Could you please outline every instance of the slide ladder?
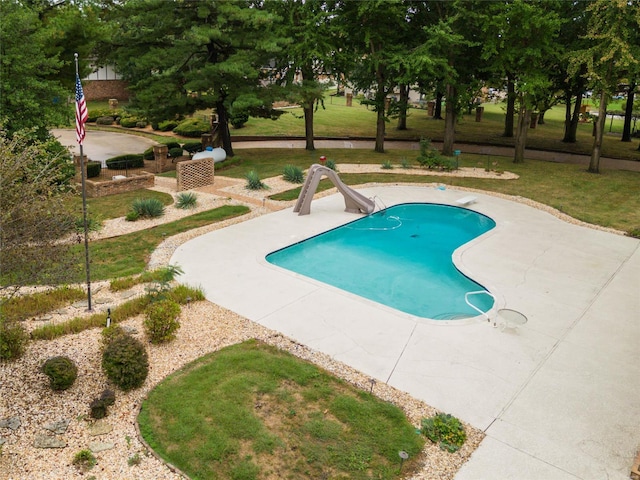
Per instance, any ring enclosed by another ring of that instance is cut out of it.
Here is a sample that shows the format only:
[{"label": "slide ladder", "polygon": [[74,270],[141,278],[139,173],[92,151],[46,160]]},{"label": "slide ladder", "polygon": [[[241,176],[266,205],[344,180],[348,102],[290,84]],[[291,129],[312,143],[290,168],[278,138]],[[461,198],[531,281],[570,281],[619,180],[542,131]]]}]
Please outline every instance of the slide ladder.
[{"label": "slide ladder", "polygon": [[349,187],[341,181],[339,177],[335,171],[327,167],[317,164],[313,164],[310,168],[293,211],[301,215],[306,215],[310,213],[310,205],[317,188],[323,176],[327,176],[343,196],[345,201],[345,211],[352,213],[361,213],[368,214],[373,213],[375,206],[375,202]]}]

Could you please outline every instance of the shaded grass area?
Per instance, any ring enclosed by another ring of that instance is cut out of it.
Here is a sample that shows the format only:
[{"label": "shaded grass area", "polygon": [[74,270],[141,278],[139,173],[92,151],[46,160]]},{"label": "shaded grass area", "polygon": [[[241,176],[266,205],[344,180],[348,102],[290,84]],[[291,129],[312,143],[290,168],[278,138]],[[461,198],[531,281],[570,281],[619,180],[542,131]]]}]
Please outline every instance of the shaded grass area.
[{"label": "shaded grass area", "polygon": [[[148,229],[113,238],[96,241],[90,243],[91,276],[93,280],[102,280],[138,274],[143,271],[153,250],[167,237],[216,222],[221,221],[248,213],[250,209],[245,206],[231,206],[227,205],[193,215]],[[78,258],[83,258],[84,250],[84,245],[75,245],[74,249]],[[84,279],[80,276],[72,281],[82,283]]]},{"label": "shaded grass area", "polygon": [[309,363],[257,341],[248,341],[205,356],[167,378],[151,392],[144,402],[138,419],[142,436],[157,453],[195,479],[321,478],[346,479],[399,479],[399,450],[409,453],[409,460],[404,463],[403,473],[409,473],[418,463],[424,439],[407,420],[400,409],[352,386]]},{"label": "shaded grass area", "polygon": [[2,318],[7,321],[19,321],[45,314],[51,311],[84,298],[86,295],[83,289],[64,286],[44,292],[39,292],[28,295],[13,297],[5,301],[0,301],[0,309]]},{"label": "shaded grass area", "polygon": [[[525,197],[555,208],[579,220],[628,232],[640,228],[640,188],[640,172],[608,170],[598,174],[590,174],[582,165],[564,164],[534,160],[528,160],[520,164],[514,164],[510,158],[506,157],[471,154],[462,154],[459,166],[476,168],[482,171],[488,166],[492,170],[513,172],[521,177],[516,180],[497,180],[476,178],[410,175],[404,174],[401,167],[382,173],[340,174],[346,184],[355,185],[371,182],[390,183],[441,183],[452,186],[461,186]],[[339,163],[364,164],[381,164],[387,160],[398,165],[406,158],[416,169],[418,152],[413,150],[390,150],[383,154],[358,150],[323,149],[311,152],[288,150],[252,149],[242,150],[237,159],[238,163],[224,171],[223,175],[241,178],[247,169],[256,169],[262,178],[281,175],[284,165],[291,164],[307,169],[321,154]],[[299,187],[271,197],[280,200],[291,200],[297,198]],[[322,189],[333,187],[330,182],[322,181]]]},{"label": "shaded grass area", "polygon": [[[361,137],[374,138],[376,130],[376,114],[354,100],[352,108],[346,106],[344,97],[328,97],[325,101],[325,108],[317,111],[314,115],[314,130],[316,137],[356,138]],[[564,105],[557,105],[545,113],[545,124],[529,129],[527,143],[528,148],[586,154],[590,154],[593,146],[593,123],[579,123],[576,143],[563,143],[564,129]],[[514,138],[503,137],[505,113],[503,103],[485,103],[482,122],[475,122],[475,112],[461,116],[456,126],[456,141],[461,142],[513,146],[515,142]],[[232,131],[232,135],[283,136],[295,136],[304,137],[305,128],[302,110],[298,108],[288,109],[276,122],[268,119],[251,118],[244,128]],[[422,136],[436,141],[442,141],[444,136],[444,120],[435,120],[427,115],[427,110],[411,108],[407,122],[408,130],[396,130],[397,120],[392,119],[386,126],[386,138],[419,140]],[[640,152],[637,151],[639,141],[625,142],[620,141],[623,122],[621,119],[607,119],[602,156],[640,160]],[[598,110],[592,105],[591,112]]]},{"label": "shaded grass area", "polygon": [[[34,340],[51,340],[65,335],[79,333],[88,329],[106,326],[106,313],[96,313],[88,316],[79,316],[64,322],[54,324],[50,323],[37,328],[30,333],[30,338]],[[150,294],[127,301],[111,310],[111,323],[116,324],[143,313],[153,299]],[[185,304],[189,301],[195,301],[204,300],[204,295],[201,290],[183,285],[180,285],[162,294],[167,298],[181,304]]]}]

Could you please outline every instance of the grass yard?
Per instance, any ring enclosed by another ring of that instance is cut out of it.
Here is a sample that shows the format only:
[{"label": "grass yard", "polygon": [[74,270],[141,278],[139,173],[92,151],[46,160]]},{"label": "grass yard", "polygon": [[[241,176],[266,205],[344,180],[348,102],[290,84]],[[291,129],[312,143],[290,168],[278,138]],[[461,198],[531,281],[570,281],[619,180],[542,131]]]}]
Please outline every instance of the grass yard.
[{"label": "grass yard", "polygon": [[[245,206],[224,206],[196,214],[168,223],[159,225],[155,227],[112,238],[91,242],[91,276],[93,280],[104,280],[133,275],[141,273],[146,267],[149,257],[155,248],[167,237],[213,223],[221,221],[248,213],[250,209]],[[77,258],[82,258],[84,246],[80,244],[75,246]],[[71,281],[82,283],[85,279],[80,277]]]},{"label": "grass yard", "polygon": [[[101,221],[125,216],[131,208],[131,204],[137,199],[147,199],[152,198],[160,200],[166,206],[173,204],[173,197],[169,194],[152,190],[144,189],[140,190],[94,198],[86,198],[88,217],[100,220]],[[82,218],[82,198],[79,194],[70,199],[72,211],[80,218]]]},{"label": "grass yard", "polygon": [[[531,160],[516,165],[507,157],[467,154],[460,156],[460,166],[477,168],[483,170],[489,165],[490,169],[514,172],[521,177],[516,180],[493,180],[476,178],[405,175],[399,165],[402,159],[407,159],[416,167],[417,150],[390,150],[383,154],[363,150],[325,149],[309,152],[302,150],[248,149],[239,151],[234,159],[235,165],[217,170],[222,175],[243,179],[249,170],[256,170],[262,179],[281,175],[285,165],[290,164],[306,169],[322,155],[339,163],[365,164],[369,163],[382,165],[382,161],[389,161],[397,166],[389,173],[371,174],[342,174],[341,178],[346,184],[355,185],[371,182],[390,183],[406,182],[411,183],[427,183],[438,182],[453,186],[461,186],[525,197],[553,207],[573,217],[586,222],[625,231],[640,230],[640,211],[637,207],[640,203],[640,172],[633,172],[616,170],[604,171],[600,174],[589,174],[583,166]],[[299,186],[291,191],[276,195],[272,199],[289,200],[297,198]],[[322,181],[319,191],[333,186],[330,182]]]},{"label": "grass yard", "polygon": [[399,479],[400,460],[397,452],[403,450],[410,454],[402,469],[403,474],[410,473],[418,464],[424,439],[407,420],[400,409],[369,394],[358,390],[312,364],[257,341],[248,341],[205,356],[167,378],[151,392],[144,402],[138,419],[142,436],[158,454],[195,479],[231,479],[235,480],[312,478],[317,479]]}]

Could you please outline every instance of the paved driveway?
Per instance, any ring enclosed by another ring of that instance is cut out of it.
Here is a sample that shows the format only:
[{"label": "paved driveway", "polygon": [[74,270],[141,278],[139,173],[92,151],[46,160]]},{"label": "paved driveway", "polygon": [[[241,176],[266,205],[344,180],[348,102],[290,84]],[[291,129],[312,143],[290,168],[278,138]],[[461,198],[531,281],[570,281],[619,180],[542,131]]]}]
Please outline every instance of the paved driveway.
[{"label": "paved driveway", "polygon": [[[408,392],[439,409],[455,415],[487,432],[485,440],[457,475],[457,480],[508,479],[626,479],[640,443],[640,350],[637,343],[640,336],[640,240],[569,224],[529,206],[477,193],[479,202],[470,207],[495,219],[498,227],[454,254],[459,268],[498,295],[497,308],[507,307],[524,313],[530,321],[517,331],[494,328],[483,319],[450,324],[427,321],[394,310],[266,263],[265,254],[356,218],[346,212],[340,195],[314,200],[311,215],[299,217],[287,209],[204,235],[179,247],[170,261],[184,268],[183,282],[204,287],[207,299],[325,353],[373,377]],[[377,196],[387,205],[411,201],[452,203],[467,193],[448,189],[383,186],[361,190],[367,197]]]},{"label": "paved driveway", "polygon": [[[97,161],[101,161],[104,167],[104,161],[112,157],[124,154],[138,154],[142,153],[149,147],[158,143],[147,138],[129,134],[99,131],[93,130],[88,130],[83,145],[83,152],[89,160]],[[79,155],[79,146],[77,143],[75,130],[63,129],[54,129],[50,131],[63,145],[68,147],[73,154]]]}]

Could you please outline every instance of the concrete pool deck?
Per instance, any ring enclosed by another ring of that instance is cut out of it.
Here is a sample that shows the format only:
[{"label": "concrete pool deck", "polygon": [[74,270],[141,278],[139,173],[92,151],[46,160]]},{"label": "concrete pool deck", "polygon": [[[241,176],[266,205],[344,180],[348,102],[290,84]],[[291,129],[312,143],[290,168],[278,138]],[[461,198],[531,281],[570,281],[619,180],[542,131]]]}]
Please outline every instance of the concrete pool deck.
[{"label": "concrete pool deck", "polygon": [[[180,246],[170,261],[183,267],[182,282],[203,287],[207,299],[288,336],[414,396],[485,431],[486,437],[455,478],[459,480],[500,479],[626,479],[640,444],[640,347],[640,240],[567,223],[545,212],[517,202],[475,192],[478,202],[468,207],[491,217],[498,223],[495,229],[456,251],[457,267],[497,295],[497,308],[511,308],[528,316],[528,323],[517,330],[495,328],[483,318],[457,323],[427,321],[397,311],[271,265],[265,261],[265,254],[359,217],[345,212],[342,196],[336,195],[313,200],[309,216],[297,216],[289,208],[203,235]],[[386,206],[408,202],[454,203],[469,193],[452,189],[440,190],[431,186],[377,186],[358,190],[368,197],[377,196]]]}]

